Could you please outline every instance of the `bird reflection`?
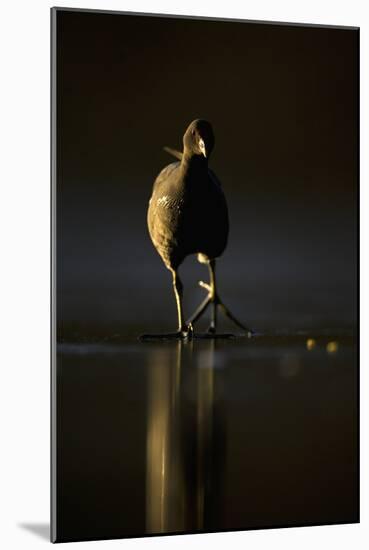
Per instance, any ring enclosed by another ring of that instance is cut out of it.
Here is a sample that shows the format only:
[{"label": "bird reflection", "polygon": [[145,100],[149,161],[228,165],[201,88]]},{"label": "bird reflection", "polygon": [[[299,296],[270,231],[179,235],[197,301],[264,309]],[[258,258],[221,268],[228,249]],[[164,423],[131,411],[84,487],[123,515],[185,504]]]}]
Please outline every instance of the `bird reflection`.
[{"label": "bird reflection", "polygon": [[215,368],[216,341],[210,340],[195,346],[193,342],[177,341],[167,345],[155,346],[150,355],[150,367],[148,377],[148,396],[146,454],[146,529],[148,533],[157,533],[210,530],[216,526],[222,513],[226,443],[222,400],[223,370]]}]

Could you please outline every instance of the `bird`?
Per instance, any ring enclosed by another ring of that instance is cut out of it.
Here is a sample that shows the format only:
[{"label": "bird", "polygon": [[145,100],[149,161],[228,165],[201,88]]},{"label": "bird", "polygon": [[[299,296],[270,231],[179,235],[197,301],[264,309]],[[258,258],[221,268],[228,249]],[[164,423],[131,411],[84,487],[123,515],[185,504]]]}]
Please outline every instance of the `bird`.
[{"label": "bird", "polygon": [[[174,332],[155,335],[143,335],[143,338],[178,338],[183,339],[192,338],[194,334],[193,326],[201,317],[209,305],[212,305],[211,322],[206,335],[210,337],[217,337],[217,311],[218,307],[240,328],[244,330],[250,335],[251,331],[233,315],[220,298],[217,287],[216,272],[216,261],[223,253],[227,246],[229,231],[229,217],[226,199],[220,181],[208,165],[215,143],[214,131],[210,122],[201,118],[191,121],[183,136],[183,152],[167,147],[163,148],[178,159],[162,169],[154,182],[147,214],[147,224],[150,237],[166,268],[171,272],[178,317],[178,329]],[[208,292],[206,298],[186,322],[183,311],[183,284],[177,271],[186,257],[196,253],[199,262],[208,265],[210,283],[199,281],[199,285]]]}]

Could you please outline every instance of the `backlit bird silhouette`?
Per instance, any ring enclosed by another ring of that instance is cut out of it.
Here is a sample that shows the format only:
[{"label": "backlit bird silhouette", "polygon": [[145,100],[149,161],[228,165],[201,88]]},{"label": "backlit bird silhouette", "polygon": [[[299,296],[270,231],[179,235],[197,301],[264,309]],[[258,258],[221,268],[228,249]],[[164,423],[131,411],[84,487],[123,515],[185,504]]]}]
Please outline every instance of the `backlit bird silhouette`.
[{"label": "backlit bird silhouette", "polygon": [[[243,324],[238,321],[220,299],[217,289],[215,271],[216,260],[225,250],[228,238],[229,224],[227,203],[220,182],[207,165],[214,146],[215,140],[211,124],[205,120],[195,119],[188,127],[183,137],[183,153],[168,148],[164,148],[179,159],[165,167],[155,180],[149,205],[147,218],[149,234],[155,247],[172,276],[178,316],[178,330],[172,333],[144,336],[148,337],[177,338],[187,338],[192,336],[194,323],[200,318],[210,304],[212,305],[211,323],[207,333],[209,337],[216,337],[218,307],[239,327],[250,332]],[[197,254],[198,260],[209,267],[210,283],[198,282],[209,294],[190,318],[185,323],[182,304],[183,286],[177,270],[187,256],[192,254]]]}]

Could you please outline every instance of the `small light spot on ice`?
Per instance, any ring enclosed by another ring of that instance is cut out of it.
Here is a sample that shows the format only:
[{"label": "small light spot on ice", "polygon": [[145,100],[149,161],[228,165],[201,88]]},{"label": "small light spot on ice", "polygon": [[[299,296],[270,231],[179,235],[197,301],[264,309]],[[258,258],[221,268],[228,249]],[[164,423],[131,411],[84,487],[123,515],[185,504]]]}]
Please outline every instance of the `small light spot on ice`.
[{"label": "small light spot on ice", "polygon": [[315,348],[316,346],[316,340],[312,338],[308,338],[306,342],[306,347],[308,351],[309,351]]},{"label": "small light spot on ice", "polygon": [[338,342],[334,341],[332,341],[327,344],[326,349],[328,353],[336,353],[338,350]]}]

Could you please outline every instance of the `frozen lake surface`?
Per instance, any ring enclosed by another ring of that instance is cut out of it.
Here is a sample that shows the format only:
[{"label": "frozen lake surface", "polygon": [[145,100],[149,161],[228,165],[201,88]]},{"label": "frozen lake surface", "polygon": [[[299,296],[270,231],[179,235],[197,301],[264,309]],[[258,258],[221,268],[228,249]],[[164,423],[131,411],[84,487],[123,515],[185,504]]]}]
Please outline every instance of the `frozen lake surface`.
[{"label": "frozen lake surface", "polygon": [[116,337],[101,343],[66,343],[59,345],[57,365],[58,393],[58,530],[64,540],[71,540],[180,532],[192,532],[356,521],[357,514],[357,379],[354,337],[349,331],[327,331],[316,334],[295,333],[265,334],[251,339],[239,338],[233,340],[141,343],[134,338],[121,339]]}]

